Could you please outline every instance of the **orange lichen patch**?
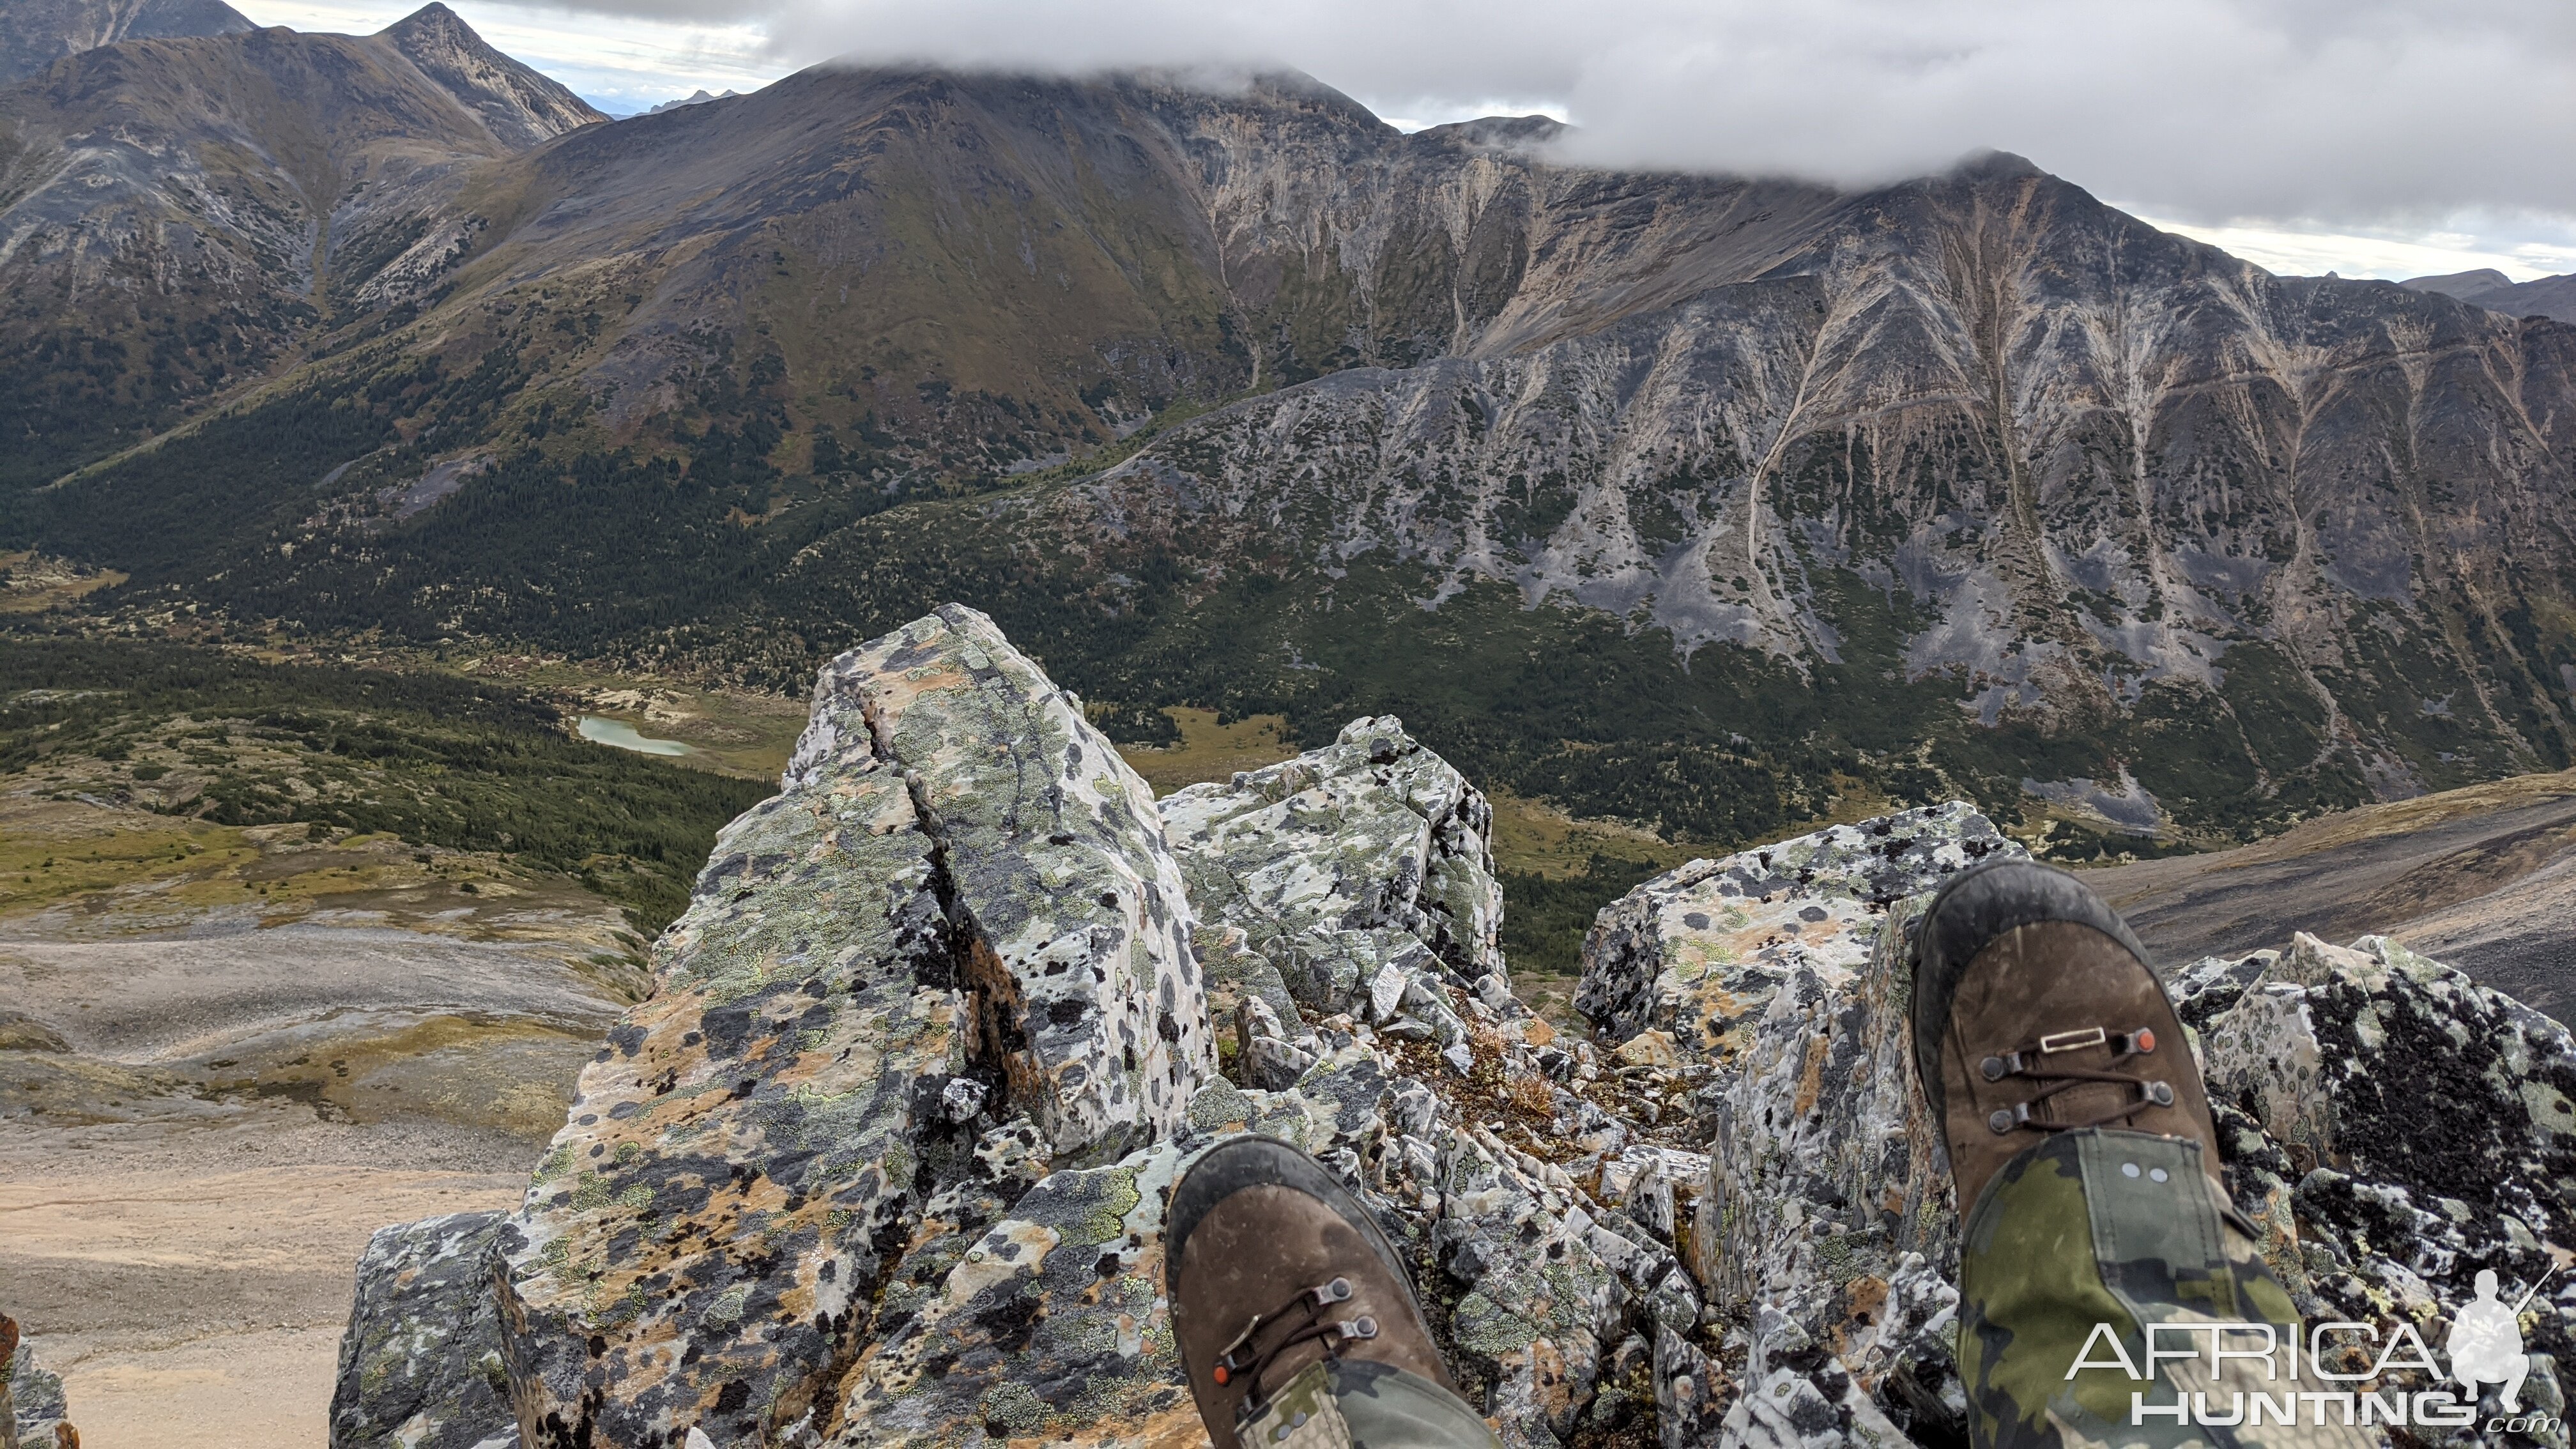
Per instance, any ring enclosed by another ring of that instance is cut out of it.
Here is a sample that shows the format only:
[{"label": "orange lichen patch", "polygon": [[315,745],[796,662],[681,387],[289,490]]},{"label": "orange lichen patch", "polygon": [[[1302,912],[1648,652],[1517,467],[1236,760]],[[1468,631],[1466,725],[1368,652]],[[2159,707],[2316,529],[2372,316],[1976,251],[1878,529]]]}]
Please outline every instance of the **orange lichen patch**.
[{"label": "orange lichen patch", "polygon": [[1830,1037],[1820,1033],[1810,1040],[1807,1047],[1798,1090],[1793,1107],[1793,1116],[1802,1117],[1812,1111],[1821,1093],[1823,1064],[1830,1045]]},{"label": "orange lichen patch", "polygon": [[1839,1319],[1830,1328],[1829,1337],[1836,1355],[1845,1354],[1850,1350],[1856,1337],[1864,1336],[1862,1331],[1875,1326],[1885,1310],[1890,1293],[1889,1284],[1882,1278],[1872,1275],[1864,1275],[1854,1279],[1845,1287]]},{"label": "orange lichen patch", "polygon": [[[1055,1449],[1069,1445],[1076,1449],[1173,1449],[1201,1449],[1208,1443],[1208,1434],[1194,1403],[1185,1399],[1179,1406],[1151,1413],[1139,1420],[1119,1420],[1063,1431],[1050,1430],[1043,1435],[1010,1437],[1002,1441],[1013,1449]],[[992,1443],[979,1425],[969,1442]]]}]

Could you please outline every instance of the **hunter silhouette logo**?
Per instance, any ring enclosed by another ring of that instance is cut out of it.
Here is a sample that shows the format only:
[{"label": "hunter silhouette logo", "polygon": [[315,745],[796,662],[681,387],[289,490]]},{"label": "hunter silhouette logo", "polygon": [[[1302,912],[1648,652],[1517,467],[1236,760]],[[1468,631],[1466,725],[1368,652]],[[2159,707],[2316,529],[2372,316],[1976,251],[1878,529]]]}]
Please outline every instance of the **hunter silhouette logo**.
[{"label": "hunter silhouette logo", "polygon": [[2463,1386],[2472,1402],[2478,1397],[2481,1383],[2501,1384],[2501,1399],[2507,1413],[2520,1413],[2519,1394],[2529,1368],[2517,1319],[2555,1270],[2536,1281],[2510,1309],[2498,1299],[2498,1277],[2492,1269],[2482,1269],[2476,1274],[2473,1299],[2458,1311],[2445,1346],[2451,1358],[2452,1377]]},{"label": "hunter silhouette logo", "polygon": [[[2490,1269],[2476,1274],[2473,1298],[2456,1311],[2445,1346],[2451,1363],[2448,1378],[2413,1324],[2400,1320],[2387,1328],[2351,1321],[2318,1323],[2303,1334],[2263,1322],[2156,1323],[2143,1325],[2144,1353],[2133,1358],[2118,1329],[2099,1322],[2065,1375],[2069,1381],[2085,1370],[2116,1369],[2138,1385],[2154,1385],[2161,1362],[2202,1362],[2190,1376],[2209,1388],[2184,1391],[2178,1382],[2170,1403],[2147,1392],[2131,1392],[2131,1426],[2165,1418],[2181,1425],[2323,1424],[2464,1427],[2474,1423],[2482,1385],[2495,1385],[2510,1423],[2499,1415],[2488,1427],[2524,1428],[2520,1392],[2530,1368],[2517,1319],[2557,1270],[2552,1269],[2509,1306],[2500,1300],[2498,1276]],[[2391,1371],[2419,1372],[2438,1385],[2412,1392],[2394,1385],[2370,1390],[2371,1380],[2386,1384]],[[2346,1362],[2355,1348],[2372,1357],[2367,1369],[2344,1373],[2327,1365]],[[2323,1391],[2299,1386],[2300,1379],[2328,1386]],[[2463,1393],[2437,1386],[2456,1381]]]}]

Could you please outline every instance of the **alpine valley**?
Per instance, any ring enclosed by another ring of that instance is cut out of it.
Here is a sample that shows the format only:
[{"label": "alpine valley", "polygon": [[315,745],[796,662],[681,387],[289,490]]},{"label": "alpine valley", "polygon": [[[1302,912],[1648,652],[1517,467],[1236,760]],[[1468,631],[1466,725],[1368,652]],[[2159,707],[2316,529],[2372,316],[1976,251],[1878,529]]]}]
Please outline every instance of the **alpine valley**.
[{"label": "alpine valley", "polygon": [[984,606],[1126,740],[1168,742],[1171,706],[1284,717],[1288,739],[1324,738],[1354,714],[1392,710],[1470,772],[1518,795],[1696,841],[1739,842],[1830,813],[1837,799],[1974,799],[2007,829],[2049,815],[2075,854],[2241,839],[2316,812],[2570,763],[2576,580],[2576,327],[2385,283],[2281,277],[2130,218],[2009,154],[1862,194],[1775,180],[1604,171],[1555,162],[1545,117],[1400,131],[1296,75],[1112,75],[1080,80],[815,68],[758,92],[610,122],[434,5],[367,39],[238,28],[89,48],[0,91],[0,408],[7,545],[96,585],[56,611],[79,626],[469,651],[501,647],[789,693],[837,649],[954,597]]}]

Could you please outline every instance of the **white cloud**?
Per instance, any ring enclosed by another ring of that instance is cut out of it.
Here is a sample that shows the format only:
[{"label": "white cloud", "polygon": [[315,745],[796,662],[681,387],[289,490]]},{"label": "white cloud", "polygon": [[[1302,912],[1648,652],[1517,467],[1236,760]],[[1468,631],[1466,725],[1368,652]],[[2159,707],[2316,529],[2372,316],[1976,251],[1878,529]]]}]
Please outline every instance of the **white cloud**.
[{"label": "white cloud", "polygon": [[2127,207],[2153,225],[2209,243],[2282,275],[2321,275],[2330,271],[2348,278],[2403,279],[2483,269],[2499,270],[2518,282],[2576,270],[2576,227],[2563,227],[2558,240],[2516,240],[2484,231],[2435,231],[2419,235],[2382,232],[2359,232],[2320,225],[2248,224],[2205,225],[2155,216],[2151,208]]},{"label": "white cloud", "polygon": [[[588,14],[472,1],[457,8],[499,44],[622,110],[697,87],[750,89],[784,71],[825,59],[1075,72],[1136,65],[1288,65],[1317,76],[1409,128],[1481,114],[1546,111],[1577,123],[1570,154],[1609,164],[1793,174],[1855,186],[1925,172],[1985,146],[2020,152],[2051,171],[2281,269],[2375,275],[2492,265],[2520,277],[2576,267],[2576,4],[2555,0],[1598,0],[851,0],[563,0]],[[363,0],[251,0],[255,19],[363,8]]]}]

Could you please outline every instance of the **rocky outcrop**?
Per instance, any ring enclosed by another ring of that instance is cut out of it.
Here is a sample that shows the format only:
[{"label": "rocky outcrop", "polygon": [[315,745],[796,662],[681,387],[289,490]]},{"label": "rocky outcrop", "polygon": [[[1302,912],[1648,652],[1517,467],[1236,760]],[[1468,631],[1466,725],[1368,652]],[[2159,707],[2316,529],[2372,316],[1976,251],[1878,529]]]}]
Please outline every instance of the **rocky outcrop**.
[{"label": "rocky outcrop", "polygon": [[[1581,999],[1604,1023],[1597,1047],[1529,1014],[1504,985],[1483,798],[1391,718],[1364,718],[1298,759],[1153,803],[1066,697],[976,613],[951,607],[848,654],[827,671],[782,793],[727,828],[687,913],[655,948],[659,990],[612,1029],[520,1211],[389,1228],[370,1247],[343,1360],[333,1444],[754,1445],[1198,1444],[1201,1435],[1175,1360],[1161,1281],[1164,1198],[1200,1151],[1246,1130],[1299,1142],[1354,1188],[1411,1263],[1448,1362],[1513,1449],[1636,1443],[1814,1448],[1960,1443],[1965,1406],[1953,1360],[1955,1213],[1902,1033],[1911,922],[1946,875],[2013,846],[1964,804],[1916,810],[1681,868],[1601,913]],[[2288,956],[2200,964],[2177,978],[2220,1095],[2230,1185],[2303,1307],[2411,1318],[2431,1337],[2477,1266],[2527,1281],[2567,1234],[2576,1050],[2558,1026],[2384,941],[2345,951],[2303,941]],[[2573,1286],[2540,1300],[2534,1351],[2560,1354]],[[1211,999],[1237,1048],[1219,1075],[1207,1046]],[[2428,1102],[2457,1132],[2395,1130]]]},{"label": "rocky outcrop", "polygon": [[[2184,1019],[2196,1027],[2213,1098],[2228,1106],[2237,1203],[2267,1232],[2267,1256],[2307,1315],[2427,1323],[2470,1299],[2477,1269],[2492,1268],[2515,1292],[2559,1271],[2576,1236],[2576,1043],[2563,1025],[2385,937],[2366,937],[2340,948],[2301,934],[2287,952],[2203,961],[2178,974]],[[2576,1299],[2560,1284],[2525,1337],[2528,1350],[2569,1365]]]},{"label": "rocky outcrop", "polygon": [[1190,904],[1148,787],[1083,717],[1078,699],[1058,689],[982,615],[952,606],[838,660],[821,678],[812,720],[786,772],[788,791],[825,787],[853,767],[879,760],[899,769],[940,856],[942,899],[963,933],[962,984],[976,995],[980,1058],[998,1064],[1059,1155],[1078,1160],[1167,1133],[1182,1120],[1191,1090],[1212,1072],[1213,1046],[1190,936]]},{"label": "rocky outcrop", "polygon": [[396,1443],[411,1449],[479,1449],[518,1442],[496,1315],[489,1302],[494,1243],[506,1214],[475,1211],[381,1229],[373,1235],[359,1263],[355,1306],[341,1345],[329,1433],[334,1445]]},{"label": "rocky outcrop", "polygon": [[23,1336],[17,1322],[0,1313],[0,1449],[55,1449],[59,1443],[77,1444],[77,1434],[70,1430],[68,1405],[60,1377],[40,1365],[34,1345]]},{"label": "rocky outcrop", "polygon": [[836,1417],[836,1385],[875,1328],[876,1296],[916,1240],[977,1225],[958,1216],[985,1203],[951,1188],[978,1169],[980,1133],[1033,1124],[1032,1150],[1078,1164],[1171,1136],[1213,1063],[1185,896],[1142,781],[982,615],[952,607],[851,653],[826,672],[781,793],[726,829],[687,912],[656,946],[658,991],[612,1030],[499,1250],[503,1334],[518,1419],[529,1444],[658,1444],[695,1427],[723,1442],[813,1435]]},{"label": "rocky outcrop", "polygon": [[1735,1027],[1758,1014],[1785,980],[1802,971],[1843,979],[1868,959],[1889,909],[1936,887],[1945,876],[1998,852],[2023,853],[1970,807],[1954,803],[1899,814],[1858,826],[1840,826],[1720,860],[1696,860],[1644,883],[1603,910],[1585,940],[1576,1006],[1618,1040],[1660,1029],[1697,1054],[1732,1055]]},{"label": "rocky outcrop", "polygon": [[1405,733],[1399,720],[1359,719],[1343,729],[1333,745],[1276,766],[1181,790],[1158,806],[1194,901],[1223,934],[1210,944],[1216,986],[1256,999],[1278,1019],[1295,1020],[1299,1006],[1320,1016],[1340,1014],[1435,1036],[1457,1071],[1468,1070],[1469,1036],[1443,991],[1457,985],[1492,1003],[1510,999],[1498,937],[1503,902],[1489,847],[1491,806],[1456,770]]}]

